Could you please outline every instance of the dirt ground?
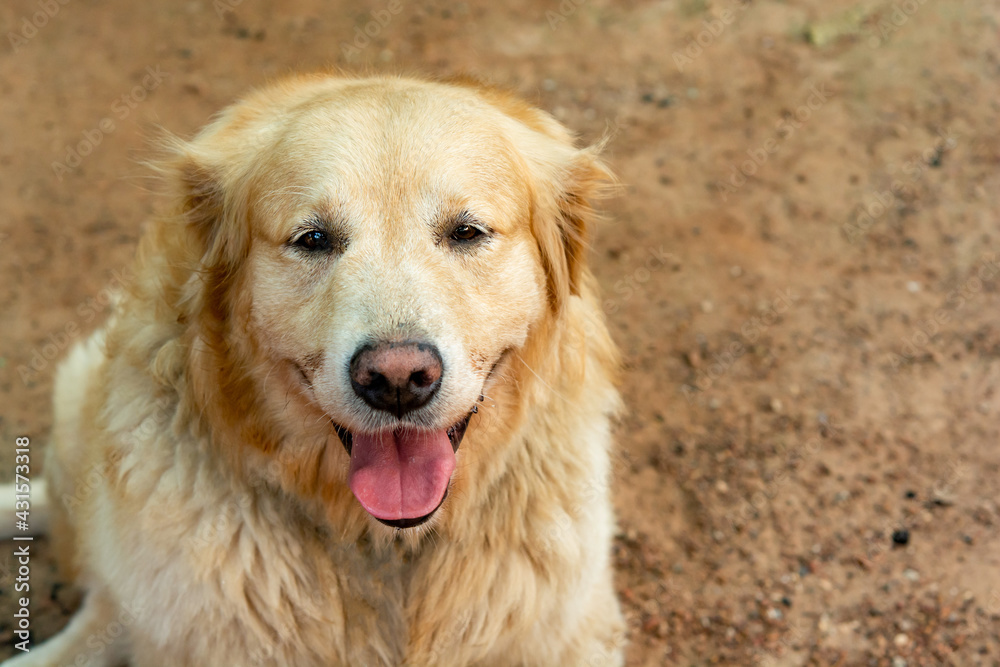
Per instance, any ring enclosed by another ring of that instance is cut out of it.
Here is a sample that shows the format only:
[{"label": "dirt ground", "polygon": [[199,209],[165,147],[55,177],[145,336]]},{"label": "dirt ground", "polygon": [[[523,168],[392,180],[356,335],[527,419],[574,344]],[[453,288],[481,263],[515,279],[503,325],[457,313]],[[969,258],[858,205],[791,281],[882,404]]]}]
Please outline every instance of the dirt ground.
[{"label": "dirt ground", "polygon": [[[15,438],[26,435],[42,448],[50,428],[53,358],[100,321],[108,290],[121,280],[156,198],[141,160],[158,125],[186,137],[246,88],[286,72],[335,64],[354,70],[478,74],[522,92],[592,142],[610,134],[606,155],[624,184],[591,254],[605,294],[605,309],[627,363],[616,472],[618,589],[629,621],[628,665],[1000,665],[1000,447],[1000,270],[997,192],[1000,187],[1000,6],[988,0],[713,1],[575,0],[506,3],[391,0],[366,2],[199,0],[171,3],[82,0],[11,0],[0,6],[0,204],[0,475],[12,479]],[[77,594],[54,580],[41,542],[32,563],[34,639],[45,639],[66,623]],[[0,657],[13,654],[12,542],[0,554]]]}]

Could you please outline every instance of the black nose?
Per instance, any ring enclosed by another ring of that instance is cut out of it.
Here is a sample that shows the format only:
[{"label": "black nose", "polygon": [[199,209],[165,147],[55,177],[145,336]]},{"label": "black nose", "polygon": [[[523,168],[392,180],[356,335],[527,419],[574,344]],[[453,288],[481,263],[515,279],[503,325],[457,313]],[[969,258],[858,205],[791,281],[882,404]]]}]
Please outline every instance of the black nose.
[{"label": "black nose", "polygon": [[354,355],[350,364],[350,376],[353,389],[367,404],[376,409],[389,412],[399,417],[428,403],[439,388],[443,373],[443,364],[438,350],[431,344],[407,341],[400,343],[384,343],[363,346]]}]

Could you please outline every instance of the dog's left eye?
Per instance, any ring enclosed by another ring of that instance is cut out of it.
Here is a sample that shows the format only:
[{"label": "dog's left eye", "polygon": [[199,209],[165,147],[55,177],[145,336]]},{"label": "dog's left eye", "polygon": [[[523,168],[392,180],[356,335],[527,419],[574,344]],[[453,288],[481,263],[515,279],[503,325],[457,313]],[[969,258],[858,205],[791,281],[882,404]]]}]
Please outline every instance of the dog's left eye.
[{"label": "dog's left eye", "polygon": [[318,230],[311,230],[303,233],[294,240],[293,245],[311,252],[328,251],[333,247],[329,237],[325,232]]},{"label": "dog's left eye", "polygon": [[459,224],[452,232],[450,236],[451,239],[458,242],[467,242],[475,240],[483,234],[482,230],[470,224]]}]

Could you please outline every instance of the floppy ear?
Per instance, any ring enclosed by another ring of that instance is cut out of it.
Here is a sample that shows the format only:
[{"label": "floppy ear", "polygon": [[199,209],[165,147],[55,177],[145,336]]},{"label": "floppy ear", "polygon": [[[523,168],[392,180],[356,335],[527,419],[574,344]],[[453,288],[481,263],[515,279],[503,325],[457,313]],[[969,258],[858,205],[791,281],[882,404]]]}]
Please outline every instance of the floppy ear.
[{"label": "floppy ear", "polygon": [[558,311],[569,296],[580,294],[588,274],[586,256],[591,240],[591,228],[598,215],[593,206],[594,201],[608,196],[615,184],[614,176],[598,158],[599,146],[573,152],[569,162],[555,178],[554,188],[547,196],[541,193],[533,221],[534,229],[547,279],[550,299],[554,309]]},{"label": "floppy ear", "polygon": [[180,207],[182,215],[187,226],[206,250],[211,246],[215,239],[215,232],[222,218],[224,209],[224,195],[218,179],[207,166],[198,161],[194,156],[188,154],[181,157],[178,167]]},{"label": "floppy ear", "polygon": [[232,430],[238,442],[276,442],[258,421],[248,416],[259,412],[258,395],[247,372],[249,354],[245,336],[229,337],[229,331],[240,326],[233,321],[239,312],[241,293],[235,288],[249,252],[250,238],[247,220],[248,198],[245,174],[222,167],[226,153],[196,140],[190,144],[182,143],[174,150],[174,157],[162,166],[172,189],[174,212],[165,231],[174,235],[169,241],[176,250],[175,270],[182,273],[181,294],[177,300],[178,322],[186,326],[187,371],[193,398],[200,413],[213,415],[205,420],[222,441],[223,425]]},{"label": "floppy ear", "polygon": [[211,270],[232,269],[244,259],[249,246],[249,234],[246,222],[245,198],[241,194],[242,188],[223,185],[223,169],[212,166],[205,157],[190,151],[181,156],[177,167],[180,211],[186,230],[199,245],[202,251],[200,262],[203,269]]},{"label": "floppy ear", "polygon": [[[209,157],[215,152],[200,139],[188,142],[166,136],[163,147],[170,154],[153,165],[165,183],[168,197],[172,199],[172,215],[161,220],[158,247],[151,249],[152,253],[169,258],[169,272],[179,292],[176,303],[181,320],[188,323],[200,322],[202,332],[212,339],[219,337],[229,316],[230,287],[249,248],[249,233],[246,221],[244,188],[234,187],[241,180],[238,174],[228,173],[221,167],[225,161]],[[226,184],[226,177],[234,183]]]}]

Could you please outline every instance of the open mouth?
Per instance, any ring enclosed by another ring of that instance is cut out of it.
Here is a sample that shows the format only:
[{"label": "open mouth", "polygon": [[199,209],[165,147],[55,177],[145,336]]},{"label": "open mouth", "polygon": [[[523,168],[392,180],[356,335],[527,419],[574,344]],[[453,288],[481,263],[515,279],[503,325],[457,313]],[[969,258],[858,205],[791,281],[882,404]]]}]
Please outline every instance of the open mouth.
[{"label": "open mouth", "polygon": [[441,505],[447,495],[448,485],[456,464],[455,454],[460,446],[472,414],[476,411],[475,406],[463,419],[446,429],[430,430],[405,427],[373,433],[354,433],[335,423],[334,428],[350,457],[349,486],[360,504],[379,522],[395,528],[407,528],[419,525],[428,520]]}]

